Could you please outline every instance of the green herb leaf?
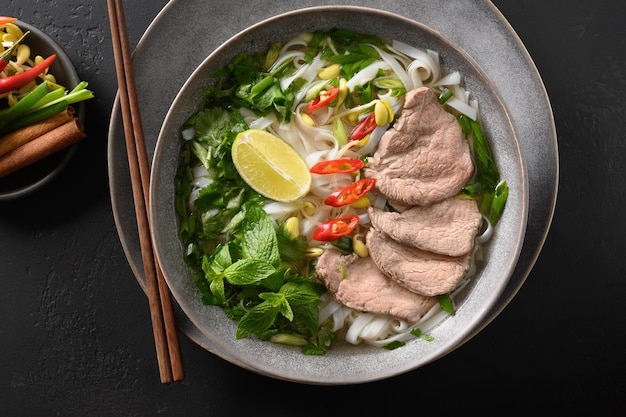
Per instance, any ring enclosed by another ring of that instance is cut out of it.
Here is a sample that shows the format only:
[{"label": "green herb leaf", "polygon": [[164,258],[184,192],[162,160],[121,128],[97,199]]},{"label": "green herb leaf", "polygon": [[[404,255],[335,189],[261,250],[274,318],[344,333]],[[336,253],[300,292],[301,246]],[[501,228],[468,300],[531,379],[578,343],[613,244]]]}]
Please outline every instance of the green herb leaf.
[{"label": "green herb leaf", "polygon": [[321,326],[315,336],[311,337],[309,343],[302,348],[302,353],[308,355],[324,355],[327,349],[328,349],[336,342],[337,338],[337,334],[332,331],[332,322],[327,322]]},{"label": "green herb leaf", "polygon": [[226,302],[225,288],[224,283],[224,275],[218,275],[210,282],[209,287],[210,292],[214,295],[216,300],[215,303],[219,303],[220,305]]},{"label": "green herb leaf", "polygon": [[284,294],[272,292],[265,292],[259,294],[259,298],[264,300],[269,303],[273,306],[278,308],[279,312],[286,318],[290,321],[292,321],[294,317],[291,307]]},{"label": "green herb leaf", "polygon": [[416,337],[429,342],[431,342],[435,339],[433,337],[427,334],[422,332],[421,329],[417,328],[412,328],[414,329],[411,329],[410,333]]},{"label": "green herb leaf", "polygon": [[394,350],[401,347],[405,346],[405,343],[401,341],[395,340],[397,341],[393,341],[383,346],[383,348],[387,349],[388,350]]},{"label": "green herb leaf", "polygon": [[294,315],[298,320],[307,330],[314,337],[318,334],[319,316],[319,310],[317,301],[313,303],[301,304],[290,304],[290,305],[294,312]]},{"label": "green herb leaf", "polygon": [[290,304],[295,305],[303,305],[317,303],[320,297],[325,291],[324,286],[316,282],[305,280],[299,281],[291,281],[284,284],[280,289],[280,293],[283,294]]},{"label": "green herb leaf", "polygon": [[346,236],[343,236],[329,243],[331,243],[331,244],[344,252],[348,253],[352,253],[354,252],[353,247],[353,243],[351,238]]},{"label": "green herb leaf", "polygon": [[281,287],[280,291],[286,298],[298,319],[302,324],[314,337],[318,333],[319,317],[319,313],[318,302],[319,298],[325,291],[325,287],[321,283],[305,280],[294,280],[286,283]]},{"label": "green herb leaf", "polygon": [[441,294],[443,295],[438,295],[436,296],[440,306],[442,310],[453,315],[455,314],[455,311],[454,306],[452,300],[449,295],[450,294]]},{"label": "green herb leaf", "polygon": [[249,258],[266,260],[267,263],[277,266],[280,264],[280,255],[276,233],[273,222],[269,216],[257,202],[249,202],[245,204],[244,219],[242,226],[243,238],[242,249],[244,257]]},{"label": "green herb leaf", "polygon": [[307,246],[307,242],[305,236],[299,236],[295,238],[291,238],[290,232],[285,228],[284,223],[281,223],[276,233],[277,237],[277,242],[281,259],[286,262],[295,262],[303,259]]},{"label": "green herb leaf", "polygon": [[223,304],[226,298],[225,294],[224,281],[224,274],[213,267],[214,264],[211,261],[208,256],[204,256],[202,262],[202,269],[204,272],[204,276],[209,285],[209,291],[215,298],[212,302],[216,304]]},{"label": "green herb leaf", "polygon": [[305,60],[307,63],[311,63],[316,55],[321,51],[321,46],[326,36],[326,33],[318,30],[314,32],[312,37],[307,46],[307,50],[305,54]]},{"label": "green herb leaf", "polygon": [[231,266],[233,262],[230,254],[229,245],[220,245],[214,252],[211,258],[211,264],[214,270],[221,272],[224,272],[227,268]]},{"label": "green herb leaf", "polygon": [[264,301],[247,312],[239,321],[235,336],[239,339],[247,336],[250,334],[258,334],[263,332],[270,328],[270,327],[274,322],[279,311],[279,308],[266,301]]},{"label": "green herb leaf", "polygon": [[224,270],[223,274],[228,282],[234,285],[249,285],[257,283],[270,276],[276,272],[275,268],[268,262],[262,259],[248,259],[242,259],[237,261]]}]

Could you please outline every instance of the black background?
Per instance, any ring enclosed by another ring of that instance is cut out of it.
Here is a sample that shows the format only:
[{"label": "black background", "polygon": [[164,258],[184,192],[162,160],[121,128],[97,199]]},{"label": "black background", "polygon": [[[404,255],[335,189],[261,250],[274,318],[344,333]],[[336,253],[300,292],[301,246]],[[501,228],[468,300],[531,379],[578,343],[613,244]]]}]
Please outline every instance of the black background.
[{"label": "black background", "polygon": [[[626,144],[625,125],[626,12],[619,1],[498,0],[494,2],[518,33],[540,72],[553,107],[560,150],[560,182],[556,212],[541,255],[523,287],[502,314],[480,334],[443,359],[412,372],[388,380],[352,386],[320,387],[279,381],[245,371],[203,350],[183,335],[181,339],[186,375],[184,381],[164,386],[159,381],[146,299],[131,272],[115,229],[108,189],[106,150],[108,122],[116,90],[114,66],[105,1],[7,0],[0,14],[16,17],[51,34],[67,50],[79,73],[98,97],[87,104],[88,139],[83,141],[68,168],[54,182],[32,196],[0,204],[0,416],[125,416],[328,415],[340,412],[355,415],[414,413],[445,416],[466,413],[500,414],[553,412],[562,415],[618,416],[626,414],[626,330],[625,231],[624,201]],[[143,2],[127,2],[126,15],[133,46],[166,1],[152,0]]]}]

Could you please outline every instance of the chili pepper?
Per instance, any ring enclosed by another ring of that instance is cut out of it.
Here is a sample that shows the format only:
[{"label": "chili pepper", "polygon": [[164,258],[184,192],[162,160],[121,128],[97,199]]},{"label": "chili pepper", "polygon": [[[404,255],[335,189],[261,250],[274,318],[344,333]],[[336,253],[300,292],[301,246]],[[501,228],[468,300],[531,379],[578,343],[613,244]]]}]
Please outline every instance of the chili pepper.
[{"label": "chili pepper", "polygon": [[16,21],[19,19],[12,17],[0,16],[0,25],[6,24],[7,23],[11,23]]},{"label": "chili pepper", "polygon": [[49,67],[56,58],[56,54],[53,54],[38,64],[23,72],[4,78],[0,78],[0,95],[19,88],[25,85],[35,79]]},{"label": "chili pepper", "polygon": [[335,240],[352,232],[359,223],[359,217],[355,215],[349,215],[326,221],[319,225],[312,234],[312,238],[319,241],[330,242]]},{"label": "chili pepper", "polygon": [[0,54],[0,72],[4,70],[10,61],[11,58],[14,52],[19,45],[23,40],[30,32],[31,31],[27,31],[25,34],[10,47]]},{"label": "chili pepper", "polygon": [[348,173],[355,172],[364,167],[363,161],[357,158],[351,157],[345,157],[336,159],[319,162],[309,169],[311,173],[320,174],[325,174]]},{"label": "chili pepper", "polygon": [[350,204],[360,199],[373,189],[376,182],[376,178],[363,178],[331,194],[325,199],[324,203],[334,207],[338,207]]},{"label": "chili pepper", "polygon": [[372,113],[365,118],[357,125],[354,128],[351,132],[348,138],[349,141],[358,141],[364,138],[372,132],[377,126],[375,118],[375,113]]},{"label": "chili pepper", "polygon": [[323,90],[319,93],[317,97],[308,104],[307,111],[308,113],[312,113],[315,110],[320,108],[325,107],[332,103],[339,94],[339,87],[335,87],[328,90]]}]

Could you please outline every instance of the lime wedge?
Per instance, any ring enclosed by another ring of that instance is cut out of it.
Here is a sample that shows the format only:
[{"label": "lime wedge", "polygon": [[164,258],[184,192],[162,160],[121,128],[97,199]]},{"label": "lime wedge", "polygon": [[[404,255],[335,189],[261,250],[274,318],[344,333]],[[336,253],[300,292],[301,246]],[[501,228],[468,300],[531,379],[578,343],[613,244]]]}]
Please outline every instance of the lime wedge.
[{"label": "lime wedge", "polygon": [[294,201],[308,193],[311,185],[311,175],[308,167],[300,155],[288,144],[280,138],[266,131],[258,129],[250,129],[238,134],[232,146],[232,158],[235,166],[241,176],[248,185],[259,193],[266,197],[277,201],[286,202]]}]

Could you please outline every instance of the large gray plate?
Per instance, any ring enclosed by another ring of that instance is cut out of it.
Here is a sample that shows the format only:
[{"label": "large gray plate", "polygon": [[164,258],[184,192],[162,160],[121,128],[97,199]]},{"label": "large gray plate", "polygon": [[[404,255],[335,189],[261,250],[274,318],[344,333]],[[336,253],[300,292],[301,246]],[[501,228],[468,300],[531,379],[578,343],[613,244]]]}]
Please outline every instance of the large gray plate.
[{"label": "large gray plate", "polygon": [[[442,2],[435,0],[381,2],[349,1],[304,1],[294,5],[263,1],[263,7],[256,7],[248,1],[233,0],[225,7],[201,0],[172,0],[163,10],[148,29],[139,44],[134,55],[138,86],[147,143],[152,153],[163,120],[174,98],[193,70],[216,48],[235,34],[258,21],[292,9],[329,4],[338,4],[368,6],[404,15],[440,32],[470,55],[487,75],[508,111],[514,129],[520,141],[519,145],[527,166],[529,201],[528,223],[522,252],[512,278],[495,306],[463,341],[467,340],[494,319],[513,297],[526,279],[543,245],[554,211],[558,181],[558,156],[556,136],[550,105],[541,78],[524,47],[504,18],[490,2],[482,0],[469,1],[465,0]],[[112,114],[109,138],[109,166],[112,204],[118,232],[126,254],[140,285],[145,286],[135,222],[120,112],[116,104]],[[212,344],[178,308],[178,324],[181,330],[197,343],[208,350],[223,356],[228,355]],[[154,71],[164,46],[168,44],[168,49],[177,51],[177,59],[173,60],[167,83],[163,83]],[[236,11],[244,8],[252,12],[242,15]]]}]

